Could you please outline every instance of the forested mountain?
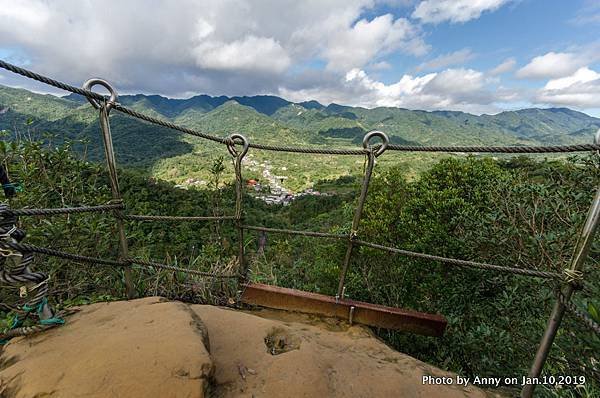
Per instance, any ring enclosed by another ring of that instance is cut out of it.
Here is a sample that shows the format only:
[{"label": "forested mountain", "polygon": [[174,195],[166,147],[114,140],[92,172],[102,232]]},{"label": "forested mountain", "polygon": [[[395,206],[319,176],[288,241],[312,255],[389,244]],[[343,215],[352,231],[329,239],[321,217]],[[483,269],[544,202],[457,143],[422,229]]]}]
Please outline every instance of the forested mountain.
[{"label": "forested mountain", "polygon": [[[121,95],[118,100],[123,104],[144,113],[202,131],[222,136],[235,132],[242,133],[254,142],[303,146],[314,145],[328,145],[340,147],[355,147],[360,144],[366,131],[376,129],[386,132],[393,143],[413,145],[521,145],[590,143],[594,133],[600,126],[600,119],[565,108],[527,109],[480,116],[454,111],[425,111],[388,107],[370,109],[332,104],[325,106],[315,101],[293,103],[279,97],[266,95],[237,97],[199,95],[188,99],[171,99],[156,95]],[[73,94],[63,97],[36,94],[25,90],[0,86],[0,129],[9,130],[12,135],[27,134],[40,137],[45,133],[58,143],[66,139],[90,141],[85,150],[91,159],[99,159],[102,153],[97,115],[83,97]],[[202,177],[206,158],[214,153],[214,144],[159,127],[113,112],[111,120],[114,144],[120,163],[148,168],[152,166],[153,173],[161,177],[180,182],[189,177]],[[290,164],[288,159],[262,152],[257,154],[258,160],[273,159],[277,167],[294,170],[289,173],[294,185],[309,184],[315,177],[303,163]],[[344,174],[350,165],[347,161],[337,160],[324,165],[319,177],[336,177]]]},{"label": "forested mountain", "polygon": [[[220,134],[236,131],[267,141],[284,132],[291,133],[297,144],[320,143],[327,137],[351,140],[348,144],[371,129],[379,129],[394,137],[396,141],[420,144],[475,144],[479,143],[510,144],[528,143],[555,144],[590,141],[590,136],[600,125],[600,119],[567,108],[527,109],[480,116],[454,111],[423,111],[389,107],[381,107],[370,109],[332,104],[325,106],[315,101],[293,103],[279,97],[266,95],[235,97],[199,95],[186,99],[172,99],[156,95],[121,95],[118,100],[124,105],[195,128]],[[73,94],[61,98],[49,95],[40,95],[23,90],[0,86],[0,129],[13,129],[26,120],[33,119],[35,127],[46,129],[62,128],[61,133],[72,135],[80,132],[82,126],[95,122],[84,97]],[[129,132],[132,136],[142,132]]]}]

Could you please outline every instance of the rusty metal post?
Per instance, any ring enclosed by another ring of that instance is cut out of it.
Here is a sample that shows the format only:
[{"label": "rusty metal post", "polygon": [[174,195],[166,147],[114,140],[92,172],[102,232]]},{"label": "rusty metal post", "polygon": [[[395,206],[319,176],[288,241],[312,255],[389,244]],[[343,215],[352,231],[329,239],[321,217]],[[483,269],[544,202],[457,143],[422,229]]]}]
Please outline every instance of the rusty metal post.
[{"label": "rusty metal post", "polygon": [[[89,80],[84,83],[83,88],[89,91],[95,85],[100,85],[106,88],[110,94],[109,100],[101,103],[91,98],[87,98],[93,107],[99,110],[99,120],[103,138],[105,157],[108,169],[112,195],[112,202],[121,203],[122,199],[120,192],[116,167],[116,163],[109,120],[109,114],[117,99],[117,94],[113,87],[104,80],[95,78]],[[115,215],[119,237],[121,259],[125,259],[129,257],[128,252],[128,245],[120,210],[115,210],[114,215]],[[124,276],[126,289],[126,293],[128,300],[134,298],[136,294],[132,279],[131,266],[124,267]]]},{"label": "rusty metal post", "polygon": [[[350,233],[348,237],[348,243],[340,275],[338,289],[335,299],[343,299],[345,291],[345,280],[351,259],[353,249],[357,236],[359,225],[367,195],[370,181],[374,166],[376,157],[380,156],[386,149],[389,143],[389,140],[386,134],[380,131],[371,131],[364,136],[363,143],[363,148],[367,150],[367,163],[362,182],[360,194],[357,207],[355,211]],[[377,148],[372,147],[369,142],[373,137],[378,137],[383,140],[382,144]]]},{"label": "rusty metal post", "polygon": [[[600,220],[600,188],[599,186],[587,215],[586,221],[576,244],[570,267],[565,272],[567,279],[566,283],[562,291],[564,298],[564,302],[568,302],[571,298],[575,289],[575,284],[583,275],[583,266],[589,254]],[[540,376],[549,353],[563,318],[566,308],[562,301],[557,298],[546,328],[529,373],[529,378],[536,378]],[[521,394],[521,398],[531,398],[536,384],[524,385]],[[600,128],[595,136],[595,143],[600,145]]]},{"label": "rusty metal post", "polygon": [[[243,186],[242,174],[241,170],[242,164],[242,160],[248,151],[249,143],[245,136],[235,133],[237,134],[231,134],[227,139],[227,149],[234,159],[234,164],[236,184],[235,218],[236,222],[236,227],[238,231],[238,258],[240,275],[240,285],[248,280],[248,269],[244,257],[244,234],[242,226],[242,208]],[[242,145],[241,153],[235,148],[236,140]]]}]

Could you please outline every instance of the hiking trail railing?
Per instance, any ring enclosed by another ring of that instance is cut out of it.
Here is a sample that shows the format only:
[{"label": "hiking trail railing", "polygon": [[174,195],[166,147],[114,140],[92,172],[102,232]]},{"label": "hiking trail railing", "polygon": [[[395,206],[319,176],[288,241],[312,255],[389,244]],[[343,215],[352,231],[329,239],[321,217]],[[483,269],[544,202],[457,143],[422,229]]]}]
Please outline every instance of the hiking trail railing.
[{"label": "hiking trail railing", "polygon": [[[581,288],[584,274],[584,264],[590,252],[595,233],[600,222],[600,186],[596,192],[577,242],[570,266],[560,273],[497,265],[414,252],[360,240],[360,222],[376,159],[387,151],[465,153],[502,153],[515,154],[583,152],[595,151],[600,157],[600,129],[596,135],[593,144],[550,146],[407,146],[390,144],[388,136],[379,130],[366,133],[360,149],[299,147],[268,145],[251,143],[242,135],[237,133],[224,137],[218,137],[149,116],[119,104],[117,93],[109,83],[101,79],[90,79],[80,88],[69,85],[0,60],[0,67],[9,71],[63,90],[84,96],[99,113],[106,162],[110,180],[112,199],[108,204],[70,208],[36,209],[4,209],[3,213],[12,216],[48,216],[91,212],[112,213],[116,223],[119,237],[120,254],[118,259],[106,259],[89,257],[37,246],[0,240],[0,256],[12,251],[50,255],[78,262],[92,263],[123,268],[126,294],[129,299],[136,297],[131,273],[132,265],[178,271],[209,278],[237,279],[240,289],[249,281],[249,268],[245,260],[244,243],[244,230],[250,230],[347,241],[347,247],[341,266],[336,301],[345,299],[345,280],[351,261],[354,249],[359,246],[369,247],[395,254],[439,262],[453,266],[473,268],[557,281],[560,286],[552,312],[529,373],[532,378],[539,377],[565,313],[566,309],[593,331],[600,334],[600,326],[588,315],[573,304],[571,300],[574,293]],[[235,174],[235,204],[234,215],[206,216],[137,215],[124,213],[125,208],[120,192],[109,119],[111,109],[141,120],[225,145],[233,159]],[[273,228],[244,224],[242,162],[249,149],[310,154],[365,156],[366,162],[359,196],[350,232],[346,234],[340,234]],[[232,221],[238,232],[238,272],[231,274],[216,274],[130,257],[124,220],[197,222],[208,221]],[[531,397],[535,388],[534,384],[522,387],[521,398]],[[109,91],[109,97],[90,91],[96,85],[101,85]],[[381,140],[380,144],[372,145],[375,138]]]}]

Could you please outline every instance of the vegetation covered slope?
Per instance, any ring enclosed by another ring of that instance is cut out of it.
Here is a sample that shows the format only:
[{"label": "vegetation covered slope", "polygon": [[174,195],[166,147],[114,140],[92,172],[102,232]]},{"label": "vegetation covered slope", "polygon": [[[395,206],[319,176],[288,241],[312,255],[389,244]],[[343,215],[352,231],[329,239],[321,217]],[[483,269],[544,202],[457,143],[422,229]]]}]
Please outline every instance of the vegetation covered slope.
[{"label": "vegetation covered slope", "polygon": [[[358,236],[363,240],[438,255],[560,272],[568,264],[576,238],[600,178],[597,157],[580,157],[565,161],[528,161],[520,158],[507,161],[469,157],[443,160],[415,179],[407,180],[404,170],[394,167],[384,170],[377,166]],[[348,296],[355,299],[446,315],[450,324],[444,338],[435,339],[382,330],[378,333],[395,348],[439,367],[470,376],[525,375],[552,307],[554,284],[538,280],[480,270],[456,268],[428,261],[397,256],[367,248],[356,249],[348,277]],[[105,203],[111,198],[104,167],[76,159],[70,147],[46,147],[39,143],[2,141],[0,153],[14,180],[24,183],[25,191],[10,203],[14,207],[54,207]],[[346,243],[269,233],[265,253],[257,252],[257,234],[247,233],[244,242],[253,280],[334,295]],[[231,223],[161,223],[127,222],[126,228],[131,254],[205,271],[235,272],[236,234]],[[120,171],[121,187],[129,213],[189,215],[231,214],[234,194],[230,186],[220,184],[220,168],[215,168],[209,188],[184,190],[140,172],[124,169]],[[349,193],[328,197],[304,197],[287,207],[267,206],[246,196],[243,203],[247,224],[331,232],[349,232],[358,180],[347,178],[322,184]],[[118,245],[113,218],[90,214],[21,219],[30,243],[86,255],[116,258]],[[549,356],[547,375],[586,375],[587,383],[582,387],[563,386],[558,389],[545,389],[542,396],[595,397],[600,390],[599,367],[600,339],[569,315]],[[52,299],[63,305],[123,296],[122,270],[37,256],[35,267],[51,274]],[[175,272],[136,268],[134,274],[138,295],[157,295],[197,302],[225,303],[236,294],[234,285]],[[588,263],[585,289],[577,294],[576,304],[598,320],[600,238],[595,239]],[[19,292],[4,288],[0,293],[3,304],[15,304]],[[11,324],[10,306],[5,308],[6,324]]]},{"label": "vegetation covered slope", "polygon": [[[600,120],[566,108],[530,109],[478,116],[465,113],[440,111],[430,112],[384,107],[369,109],[332,104],[324,106],[315,101],[295,103],[273,96],[233,97],[200,95],[187,99],[171,99],[155,95],[138,95],[120,95],[119,102],[141,112],[205,132],[222,136],[235,132],[244,134],[253,142],[284,145],[315,146],[360,147],[364,133],[375,128],[386,132],[393,143],[413,145],[502,145],[591,143],[593,132],[600,127]],[[208,169],[217,150],[215,144],[142,122],[113,111],[111,121],[118,161],[130,166],[151,167],[154,175],[180,184],[189,179],[208,180]],[[97,115],[84,98],[73,94],[62,98],[0,86],[0,129],[10,130],[14,136],[52,137],[53,143],[61,143],[64,138],[88,140],[91,144],[88,159],[100,159],[102,154]],[[360,166],[351,157],[328,157],[317,171],[312,160],[292,155],[255,151],[255,159],[260,163],[271,161],[274,170],[287,177],[286,186],[294,191],[304,188],[323,178],[335,178],[350,174]],[[424,154],[409,155],[381,160],[389,166],[401,164],[417,173],[429,166],[436,157]],[[260,177],[261,170],[256,170],[256,177]]]}]

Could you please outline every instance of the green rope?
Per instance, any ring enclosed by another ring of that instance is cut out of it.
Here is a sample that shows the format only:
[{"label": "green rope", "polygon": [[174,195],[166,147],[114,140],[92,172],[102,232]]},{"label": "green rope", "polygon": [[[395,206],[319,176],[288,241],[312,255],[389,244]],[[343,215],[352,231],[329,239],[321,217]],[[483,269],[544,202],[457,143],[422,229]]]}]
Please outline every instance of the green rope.
[{"label": "green rope", "polygon": [[42,325],[61,325],[65,324],[65,320],[59,317],[55,317],[51,318],[42,320],[41,319],[39,323]]},{"label": "green rope", "polygon": [[[63,318],[55,316],[51,318],[45,319],[41,319],[44,307],[48,303],[47,298],[44,297],[42,300],[35,308],[26,304],[21,308],[27,313],[22,321],[17,315],[13,318],[10,326],[6,330],[12,330],[16,328],[21,326],[28,315],[31,312],[35,309],[38,315],[39,319],[39,324],[44,326],[51,325],[61,325],[65,324],[65,320]],[[0,345],[5,345],[11,338],[0,339]]]}]

